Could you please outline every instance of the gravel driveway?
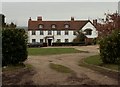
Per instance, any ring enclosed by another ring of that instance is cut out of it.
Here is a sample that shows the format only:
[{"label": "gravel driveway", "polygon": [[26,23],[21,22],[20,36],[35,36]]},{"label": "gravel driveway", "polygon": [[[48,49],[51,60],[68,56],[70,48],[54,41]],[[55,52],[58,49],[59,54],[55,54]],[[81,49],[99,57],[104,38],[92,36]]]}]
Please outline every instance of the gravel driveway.
[{"label": "gravel driveway", "polygon": [[[76,46],[72,48],[74,48],[86,51],[89,51],[89,53],[79,53],[67,54],[55,55],[39,56],[29,56],[28,60],[25,62],[32,65],[37,73],[31,78],[34,82],[35,84],[40,85],[80,85],[84,84],[91,85],[114,85],[118,84],[118,81],[114,79],[108,77],[98,73],[97,72],[90,69],[78,66],[78,62],[82,59],[89,56],[94,55],[99,53],[98,48],[98,46]],[[62,65],[68,67],[74,71],[73,73],[61,73],[56,71],[49,68],[49,63],[54,63]]]}]

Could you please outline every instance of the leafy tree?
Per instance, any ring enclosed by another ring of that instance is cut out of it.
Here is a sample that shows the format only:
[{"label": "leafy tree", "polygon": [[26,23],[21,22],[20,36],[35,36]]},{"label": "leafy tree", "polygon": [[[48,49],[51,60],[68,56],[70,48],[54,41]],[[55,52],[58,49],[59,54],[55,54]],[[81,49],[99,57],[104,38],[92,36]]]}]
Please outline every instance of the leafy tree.
[{"label": "leafy tree", "polygon": [[114,63],[112,64],[117,63],[119,63],[120,61],[120,52],[119,54],[120,50],[120,30],[117,30],[115,31],[110,35],[105,38],[103,38],[100,42],[100,54],[101,58],[104,63]]},{"label": "leafy tree", "polygon": [[117,13],[105,13],[105,19],[100,19],[102,23],[97,23],[96,28],[97,26],[97,30],[99,31],[99,36],[101,37],[106,36],[112,33],[112,31],[119,29],[120,29],[120,14],[116,12]]},{"label": "leafy tree", "polygon": [[12,65],[25,61],[27,58],[27,54],[28,56],[27,49],[27,35],[24,29],[15,29],[9,28],[11,29],[3,29],[2,32],[2,66],[3,66],[10,64],[14,64]]},{"label": "leafy tree", "polygon": [[119,29],[120,27],[120,15],[116,12],[117,13],[108,14],[110,13],[106,14],[106,24],[109,24],[111,22],[114,29]]},{"label": "leafy tree", "polygon": [[9,24],[5,24],[4,29],[15,29],[16,27],[16,25],[12,22]]},{"label": "leafy tree", "polygon": [[77,43],[82,42],[84,42],[86,37],[84,33],[81,31],[77,31],[77,34],[75,39],[73,39],[73,42]]}]

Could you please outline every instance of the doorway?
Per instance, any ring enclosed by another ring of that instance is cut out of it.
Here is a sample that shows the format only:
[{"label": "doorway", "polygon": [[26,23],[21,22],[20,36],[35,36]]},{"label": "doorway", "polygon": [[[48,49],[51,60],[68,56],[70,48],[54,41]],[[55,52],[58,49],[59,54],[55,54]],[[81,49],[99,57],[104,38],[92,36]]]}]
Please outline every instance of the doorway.
[{"label": "doorway", "polygon": [[48,46],[51,46],[52,44],[52,39],[48,39]]}]

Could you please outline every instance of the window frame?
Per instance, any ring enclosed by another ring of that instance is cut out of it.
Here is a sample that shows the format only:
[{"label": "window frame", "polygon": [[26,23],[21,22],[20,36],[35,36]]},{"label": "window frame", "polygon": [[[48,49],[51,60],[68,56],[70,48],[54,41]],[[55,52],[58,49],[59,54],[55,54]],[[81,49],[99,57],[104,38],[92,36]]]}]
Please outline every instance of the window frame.
[{"label": "window frame", "polygon": [[65,39],[65,43],[68,43],[69,41],[69,39]]},{"label": "window frame", "polygon": [[74,32],[73,30],[73,35],[77,35],[75,30]]},{"label": "window frame", "polygon": [[[36,41],[36,39],[32,39],[32,43],[35,43]],[[33,42],[33,40],[34,40],[34,41]]]},{"label": "window frame", "polygon": [[52,30],[48,30],[48,35],[52,35]]},{"label": "window frame", "polygon": [[57,43],[61,43],[61,39],[57,39]]},{"label": "window frame", "polygon": [[44,34],[43,30],[38,31],[40,32],[40,35],[44,35]]},{"label": "window frame", "polygon": [[36,31],[34,30],[32,30],[32,35],[36,35]]},{"label": "window frame", "polygon": [[61,35],[61,31],[59,30],[57,30],[57,35]]},{"label": "window frame", "polygon": [[40,39],[40,43],[43,43],[43,39]]},{"label": "window frame", "polygon": [[92,35],[92,29],[89,28],[84,30],[85,31],[85,35]]},{"label": "window frame", "polygon": [[65,35],[69,35],[69,31],[67,30],[65,30]]}]

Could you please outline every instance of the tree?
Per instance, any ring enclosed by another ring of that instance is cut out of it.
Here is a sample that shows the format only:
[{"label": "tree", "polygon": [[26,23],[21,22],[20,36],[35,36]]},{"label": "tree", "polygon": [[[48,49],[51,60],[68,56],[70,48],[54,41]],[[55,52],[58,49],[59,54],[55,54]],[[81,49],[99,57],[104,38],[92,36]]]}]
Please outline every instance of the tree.
[{"label": "tree", "polygon": [[120,61],[120,52],[119,54],[120,50],[120,38],[119,40],[120,36],[120,30],[115,30],[112,34],[104,38],[100,41],[100,54],[101,58],[104,63],[114,63],[112,64],[116,63],[119,63]]},{"label": "tree", "polygon": [[102,20],[101,23],[97,23],[97,25],[96,26],[99,34],[99,38],[100,37],[106,36],[110,34],[115,30],[120,29],[120,13],[119,15],[116,11],[116,13],[105,13],[105,20]]},{"label": "tree", "polygon": [[111,24],[113,29],[119,29],[120,27],[120,16],[117,12],[115,13],[109,14],[111,13],[106,14],[106,24],[112,23]]},{"label": "tree", "polygon": [[9,24],[5,24],[4,29],[15,29],[16,27],[16,25],[12,22]]},{"label": "tree", "polygon": [[9,64],[15,65],[14,64],[20,63],[26,60],[27,58],[28,53],[27,52],[27,35],[24,29],[15,29],[9,28],[11,29],[3,29],[2,32],[2,66],[5,66]]},{"label": "tree", "polygon": [[76,43],[84,42],[86,37],[84,33],[81,31],[77,31],[77,34],[75,39],[73,39],[73,42]]}]

